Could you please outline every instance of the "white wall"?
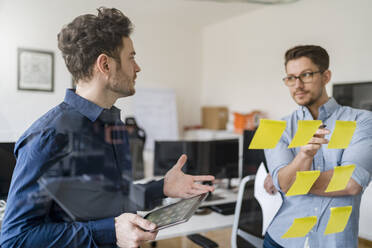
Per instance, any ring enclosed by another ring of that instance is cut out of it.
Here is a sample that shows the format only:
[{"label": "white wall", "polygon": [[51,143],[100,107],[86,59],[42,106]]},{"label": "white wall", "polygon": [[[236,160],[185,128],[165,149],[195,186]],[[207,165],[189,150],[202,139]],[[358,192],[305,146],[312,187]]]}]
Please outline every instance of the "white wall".
[{"label": "white wall", "polygon": [[372,34],[371,30],[372,17],[370,13],[372,6],[372,1],[366,0],[302,0],[292,4],[277,5],[259,9],[253,12],[216,24],[205,27],[203,34],[203,71],[202,80],[203,84],[202,99],[202,104],[218,105],[225,104],[235,111],[249,111],[256,108],[265,110],[271,118],[279,118],[289,113],[296,107],[281,80],[284,75],[283,57],[286,50],[298,44],[318,44],[325,47],[330,54],[333,74],[333,82],[372,80],[372,73],[370,59],[372,55]]},{"label": "white wall", "polygon": [[[124,0],[101,1],[97,0],[81,1],[69,0],[59,1],[37,0],[33,1],[23,0],[16,1],[10,0],[2,0],[0,4],[0,98],[0,141],[16,140],[23,131],[35,120],[48,110],[62,101],[65,93],[65,89],[71,85],[71,79],[57,46],[57,34],[65,24],[71,22],[73,18],[81,14],[90,13],[96,13],[95,9],[100,6],[115,7],[120,9],[129,16],[135,25],[135,30],[132,37],[137,54],[137,60],[142,69],[136,81],[138,87],[163,88],[170,88],[176,91],[180,126],[199,123],[201,68],[201,27],[185,18],[174,18],[170,21],[167,15],[153,14],[147,7],[155,2],[143,1],[142,6],[136,1]],[[55,89],[53,93],[43,92],[17,91],[17,47],[49,50],[55,52]],[[127,113],[132,114],[130,98],[117,101],[116,105]],[[147,14],[143,15],[144,10]]]},{"label": "white wall", "polygon": [[[296,107],[281,79],[284,75],[283,56],[287,49],[299,44],[317,44],[326,48],[330,54],[333,77],[332,82],[363,81],[372,80],[371,60],[372,54],[372,34],[371,30],[372,18],[370,12],[372,8],[372,0],[302,0],[293,4],[272,6],[265,8],[209,26],[204,29],[203,36],[202,105],[227,105],[233,111],[247,112],[256,109],[264,110],[270,118],[277,119],[292,112]],[[372,215],[370,210],[372,206],[372,184],[363,196],[360,223],[360,235],[371,240],[372,236],[370,225],[372,221]]]}]

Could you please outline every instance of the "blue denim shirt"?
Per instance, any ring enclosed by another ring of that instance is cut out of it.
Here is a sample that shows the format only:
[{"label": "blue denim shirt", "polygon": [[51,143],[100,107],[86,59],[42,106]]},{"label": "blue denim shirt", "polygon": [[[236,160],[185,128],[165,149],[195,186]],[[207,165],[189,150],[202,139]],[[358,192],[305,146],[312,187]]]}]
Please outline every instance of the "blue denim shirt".
[{"label": "blue denim shirt", "polygon": [[[131,183],[131,162],[128,139],[128,135],[120,118],[120,110],[114,107],[110,109],[104,109],[78,95],[72,90],[67,90],[64,102],[52,109],[35,122],[18,140],[15,147],[15,154],[17,161],[14,171],[8,197],[6,210],[2,225],[0,247],[97,247],[101,246],[116,247],[116,237],[114,223],[114,217],[124,212],[132,212],[136,210],[128,204],[129,199],[128,188]],[[54,185],[62,185],[52,194],[43,188],[41,182],[58,182]],[[154,185],[154,198],[162,198],[163,180]],[[76,210],[81,213],[90,212],[102,217],[96,218],[90,214],[80,218],[84,220],[76,220],[72,214]]]},{"label": "blue denim shirt", "polygon": [[[274,218],[268,229],[268,233],[276,242],[284,247],[303,247],[307,237],[311,248],[317,248],[321,247],[328,248],[332,247],[343,248],[358,247],[358,232],[360,203],[362,193],[354,196],[330,197],[319,196],[311,194],[287,197],[280,189],[278,181],[278,171],[290,163],[299,151],[300,147],[291,149],[287,148],[296,133],[298,120],[314,120],[308,108],[300,106],[298,110],[294,111],[291,115],[284,118],[287,122],[287,126],[277,146],[273,149],[269,149],[265,150],[268,167],[273,178],[274,184],[281,194],[283,199],[282,206]],[[336,166],[353,164],[357,165],[351,177],[362,186],[363,190],[367,187],[371,179],[372,171],[372,112],[364,110],[355,109],[339,105],[332,97],[329,101],[320,107],[318,119],[323,121],[331,133],[325,137],[329,140],[334,129],[336,120],[351,121],[357,121],[357,126],[350,144],[346,149],[327,149],[327,145],[323,145],[314,157],[311,170],[320,170],[321,172],[331,170]],[[338,207],[352,205],[352,212],[344,232],[324,236],[324,232],[329,220],[331,207]],[[289,228],[295,218],[307,217],[308,216],[317,216],[318,220],[316,224],[306,237],[281,239],[281,237]]]}]

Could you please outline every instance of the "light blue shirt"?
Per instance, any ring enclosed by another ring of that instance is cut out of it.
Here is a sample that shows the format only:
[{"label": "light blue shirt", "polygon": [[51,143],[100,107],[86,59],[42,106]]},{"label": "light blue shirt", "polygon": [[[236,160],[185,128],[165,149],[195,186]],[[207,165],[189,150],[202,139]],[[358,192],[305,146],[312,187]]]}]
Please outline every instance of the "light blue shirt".
[{"label": "light blue shirt", "polygon": [[[313,120],[312,115],[306,107],[300,106],[298,110],[294,111],[291,115],[283,118],[287,122],[287,126],[277,146],[273,149],[266,149],[265,153],[271,176],[272,175],[274,184],[281,194],[283,199],[282,206],[274,218],[268,229],[269,235],[279,244],[285,247],[303,247],[307,236],[311,248],[334,248],[350,248],[358,246],[358,235],[359,213],[361,197],[362,193],[354,196],[329,197],[319,196],[311,194],[287,197],[280,189],[278,181],[278,171],[287,165],[294,159],[300,148],[287,149],[296,132],[298,120]],[[346,149],[329,149],[324,144],[314,157],[311,170],[320,170],[321,172],[331,170],[336,166],[355,164],[356,166],[352,176],[355,181],[362,186],[363,192],[370,182],[372,173],[372,112],[364,110],[355,109],[339,105],[332,97],[329,101],[319,108],[319,114],[318,119],[324,123],[332,133],[325,137],[329,140],[334,129],[336,120],[351,121],[357,121],[357,126],[352,139],[349,145]],[[352,213],[344,231],[339,233],[324,235],[324,232],[329,220],[331,207],[338,207],[352,205]],[[307,217],[308,216],[317,216],[317,223],[306,237],[298,238],[288,238],[284,239],[280,237],[289,229],[295,218]]]}]

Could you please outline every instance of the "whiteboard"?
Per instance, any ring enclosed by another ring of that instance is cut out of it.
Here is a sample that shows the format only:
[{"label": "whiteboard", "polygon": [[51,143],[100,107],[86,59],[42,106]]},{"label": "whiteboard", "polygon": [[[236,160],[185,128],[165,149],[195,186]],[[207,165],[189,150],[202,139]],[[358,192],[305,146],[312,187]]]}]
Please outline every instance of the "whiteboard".
[{"label": "whiteboard", "polygon": [[159,89],[137,88],[136,93],[133,97],[133,113],[139,126],[145,130],[147,137],[145,147],[146,150],[154,151],[154,140],[175,140],[179,139],[178,128],[176,97],[174,90],[170,89]]}]

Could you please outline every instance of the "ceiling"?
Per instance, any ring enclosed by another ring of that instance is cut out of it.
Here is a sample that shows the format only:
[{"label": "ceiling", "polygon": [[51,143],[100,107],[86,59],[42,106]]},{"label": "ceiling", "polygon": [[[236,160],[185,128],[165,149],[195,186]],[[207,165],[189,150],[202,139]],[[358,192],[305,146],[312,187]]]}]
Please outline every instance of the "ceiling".
[{"label": "ceiling", "polygon": [[[120,5],[125,6],[124,12],[139,17],[146,17],[146,21],[150,18],[160,18],[171,21],[179,20],[200,26],[210,25],[236,16],[248,13],[267,6],[267,5],[258,4],[243,2],[217,2],[201,0],[141,0],[129,1],[123,0]],[[111,1],[106,1],[114,4],[119,2],[114,0],[113,0]],[[109,4],[105,5],[109,7]]]},{"label": "ceiling", "polygon": [[[176,24],[183,23],[187,23],[188,25],[201,27],[219,22],[263,8],[268,8],[271,4],[252,3],[248,1],[262,1],[266,2],[279,1],[298,1],[296,0],[65,0],[57,3],[58,6],[76,6],[76,9],[69,7],[69,12],[65,12],[66,15],[76,15],[75,11],[80,11],[84,8],[95,14],[95,9],[90,6],[98,6],[115,7],[120,9],[132,19],[133,18],[135,23],[141,22],[145,23],[152,19]],[[28,2],[28,0],[21,0],[17,1],[9,0],[0,0],[0,13],[2,6],[16,4],[20,5],[24,2]],[[48,0],[33,0],[32,3],[33,8],[45,8],[48,4]]]}]

